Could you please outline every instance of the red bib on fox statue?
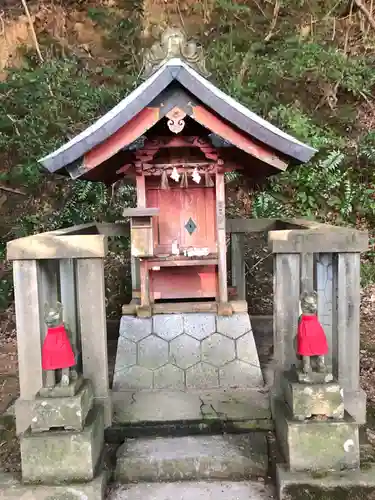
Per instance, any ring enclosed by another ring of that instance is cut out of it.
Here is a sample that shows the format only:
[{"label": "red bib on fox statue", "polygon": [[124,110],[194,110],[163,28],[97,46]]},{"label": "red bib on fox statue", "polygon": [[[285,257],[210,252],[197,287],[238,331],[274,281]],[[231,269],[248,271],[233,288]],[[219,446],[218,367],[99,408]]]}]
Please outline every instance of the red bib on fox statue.
[{"label": "red bib on fox statue", "polygon": [[328,346],[325,333],[316,315],[312,315],[302,314],[298,327],[297,338],[297,354],[301,356],[325,356],[328,352]]},{"label": "red bib on fox statue", "polygon": [[66,368],[69,368],[75,365],[75,358],[64,323],[55,327],[48,327],[47,332],[42,349],[42,370],[54,370]]}]

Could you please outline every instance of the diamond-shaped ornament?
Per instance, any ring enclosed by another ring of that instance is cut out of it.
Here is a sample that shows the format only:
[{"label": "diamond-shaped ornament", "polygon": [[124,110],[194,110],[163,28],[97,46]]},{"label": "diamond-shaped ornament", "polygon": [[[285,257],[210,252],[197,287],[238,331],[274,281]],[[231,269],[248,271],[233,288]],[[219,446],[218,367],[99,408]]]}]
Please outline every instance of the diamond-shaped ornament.
[{"label": "diamond-shaped ornament", "polygon": [[185,225],[185,229],[187,230],[190,235],[194,232],[197,227],[194,221],[190,218],[189,219]]}]

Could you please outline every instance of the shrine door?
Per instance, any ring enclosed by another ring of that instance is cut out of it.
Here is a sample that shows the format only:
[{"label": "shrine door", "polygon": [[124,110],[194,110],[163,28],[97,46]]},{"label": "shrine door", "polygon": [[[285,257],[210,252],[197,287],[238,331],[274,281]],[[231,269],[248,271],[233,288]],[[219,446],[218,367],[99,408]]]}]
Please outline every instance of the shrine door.
[{"label": "shrine door", "polygon": [[[173,187],[167,190],[149,186],[146,190],[146,201],[148,207],[156,207],[160,209],[160,215],[155,219],[154,234],[154,243],[157,253],[170,254],[172,243],[176,239],[180,249],[186,249],[190,247],[208,248],[211,253],[216,254],[217,250],[216,241],[216,227],[215,188],[211,187],[191,186],[187,188]],[[159,271],[151,271],[150,282],[150,292],[154,299],[216,297],[217,293],[217,266],[198,266],[162,267]]]}]

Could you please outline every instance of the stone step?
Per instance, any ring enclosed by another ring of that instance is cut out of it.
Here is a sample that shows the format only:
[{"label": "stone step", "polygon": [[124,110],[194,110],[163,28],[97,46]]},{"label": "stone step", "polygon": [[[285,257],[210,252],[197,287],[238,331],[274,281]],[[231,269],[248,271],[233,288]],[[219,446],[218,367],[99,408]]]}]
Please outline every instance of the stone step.
[{"label": "stone step", "polygon": [[274,498],[274,492],[272,487],[256,481],[230,482],[223,481],[202,481],[198,482],[150,483],[142,483],[123,486],[121,485],[112,488],[108,495],[108,500],[227,500],[231,499],[236,500],[270,500]]},{"label": "stone step", "polygon": [[192,421],[205,421],[220,420],[240,422],[271,420],[269,397],[268,391],[264,389],[231,389],[227,390],[217,389],[182,391],[126,391],[120,392],[112,391],[113,413],[113,420],[115,424],[129,424],[151,422]]},{"label": "stone step", "polygon": [[143,481],[172,481],[210,479],[231,480],[239,480],[253,477],[266,476],[268,468],[267,443],[265,433],[254,433],[244,434],[231,434],[215,436],[193,436],[146,439],[129,439],[118,449],[115,476],[116,481],[124,483]]}]

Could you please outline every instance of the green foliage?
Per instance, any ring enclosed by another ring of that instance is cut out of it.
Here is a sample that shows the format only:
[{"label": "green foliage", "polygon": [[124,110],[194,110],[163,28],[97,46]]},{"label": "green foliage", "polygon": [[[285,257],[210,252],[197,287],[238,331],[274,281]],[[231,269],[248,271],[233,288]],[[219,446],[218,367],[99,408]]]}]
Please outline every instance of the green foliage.
[{"label": "green foliage", "polygon": [[[0,157],[2,161],[0,180],[28,191],[30,195],[25,201],[25,208],[17,210],[5,238],[0,243],[0,252],[4,257],[6,240],[31,234],[96,220],[114,221],[121,218],[121,208],[134,202],[134,189],[129,186],[120,186],[114,191],[101,184],[66,179],[60,183],[56,176],[50,177],[40,168],[38,161],[42,156],[49,153],[74,136],[117,103],[135,87],[139,71],[139,62],[134,55],[139,26],[140,3],[134,1],[130,15],[124,11],[98,8],[89,10],[90,17],[103,27],[107,37],[103,43],[109,54],[114,50],[118,57],[101,58],[96,61],[69,53],[64,56],[49,58],[41,65],[33,52],[24,50],[24,67],[11,69],[6,80],[0,82]],[[0,283],[0,307],[5,306],[12,293],[12,279],[7,275]],[[44,44],[54,42],[43,37],[39,40],[44,53]],[[115,245],[127,248],[127,242],[115,241]]]},{"label": "green foliage", "polygon": [[[292,168],[270,180],[268,187],[255,195],[252,206],[252,217],[303,216],[324,219],[331,213],[341,223],[355,223],[357,216],[364,217],[371,225],[375,220],[374,186],[375,138],[374,132],[364,130],[355,112],[359,104],[367,104],[372,97],[375,84],[374,56],[355,51],[355,57],[342,51],[340,34],[332,42],[332,32],[327,39],[327,29],[333,27],[328,15],[335,12],[336,2],[295,2],[288,0],[282,1],[276,31],[269,41],[263,41],[269,30],[273,12],[262,4],[253,5],[243,2],[236,4],[227,0],[219,0],[217,14],[221,22],[211,39],[209,49],[211,67],[222,88],[250,108],[300,140],[309,144],[319,151],[310,164]],[[297,27],[303,25],[307,15],[314,20],[314,36],[301,37]],[[330,94],[337,102],[327,102]],[[337,106],[332,112],[330,105]]]}]

